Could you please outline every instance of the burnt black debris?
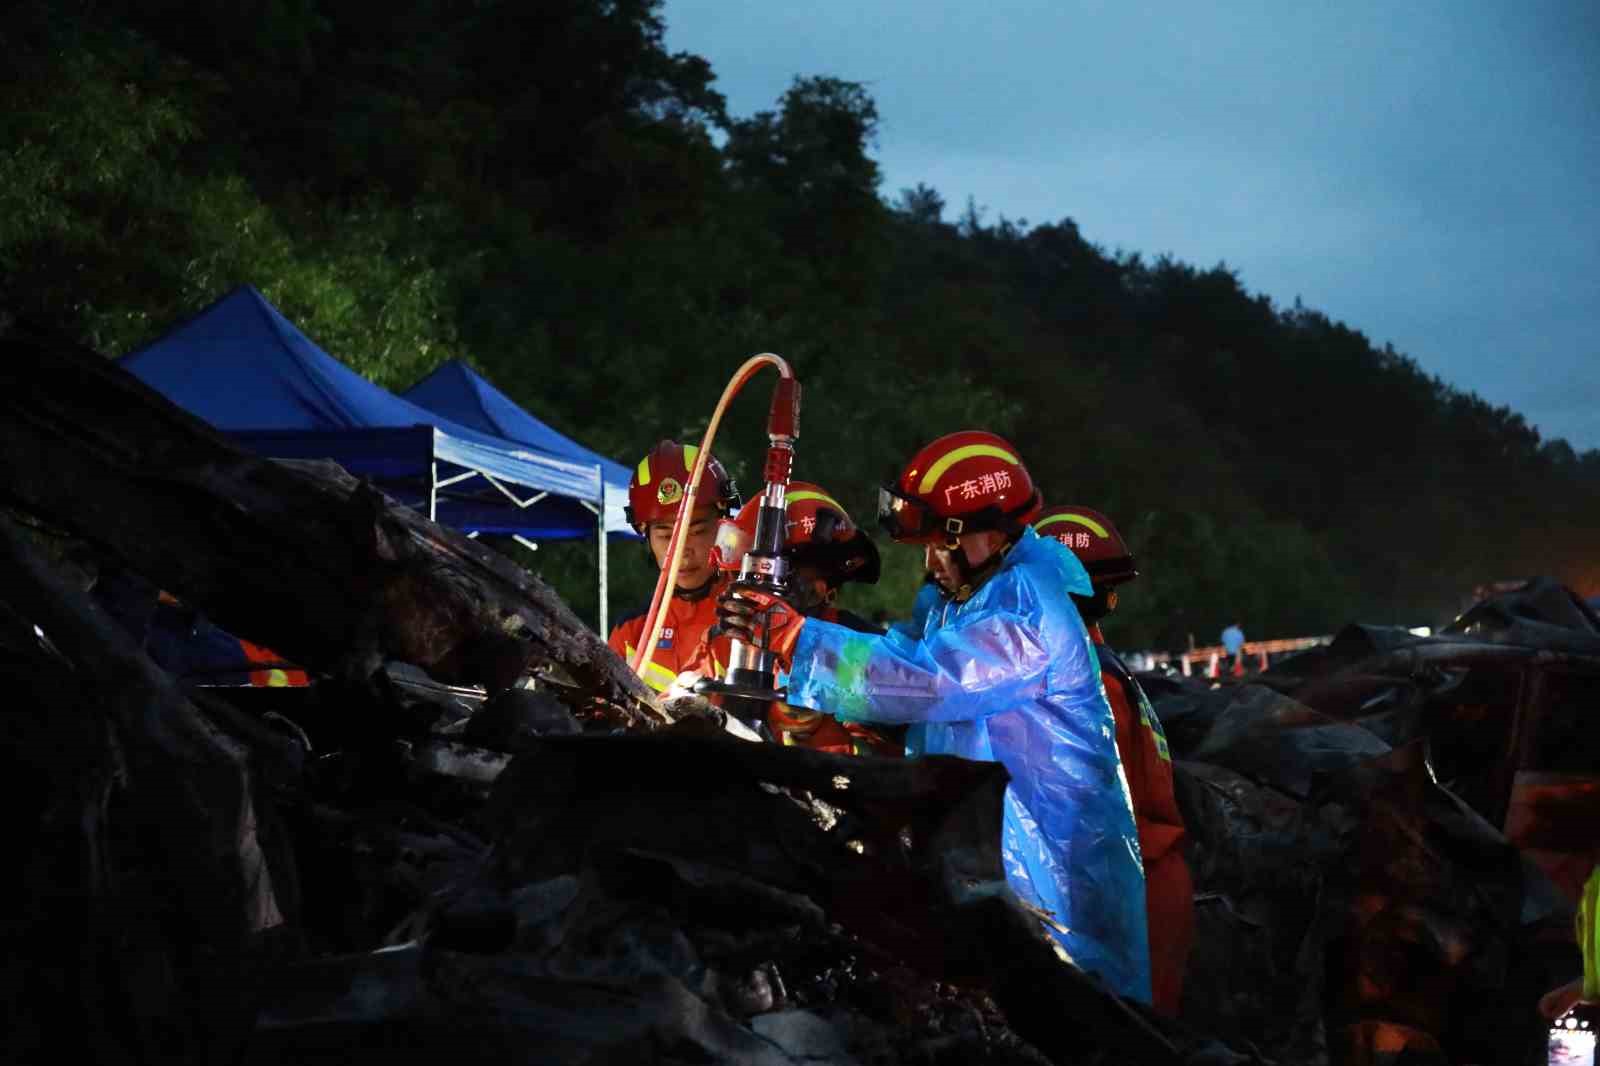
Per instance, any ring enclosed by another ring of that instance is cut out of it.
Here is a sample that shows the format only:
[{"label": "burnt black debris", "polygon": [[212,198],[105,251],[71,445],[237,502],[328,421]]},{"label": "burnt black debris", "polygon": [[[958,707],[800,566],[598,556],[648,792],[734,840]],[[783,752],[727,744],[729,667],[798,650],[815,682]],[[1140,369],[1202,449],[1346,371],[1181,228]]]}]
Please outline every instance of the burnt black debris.
[{"label": "burnt black debris", "polygon": [[1583,970],[1572,937],[1573,902],[1600,852],[1600,752],[1592,717],[1600,705],[1600,624],[1583,600],[1549,579],[1532,579],[1475,606],[1435,636],[1391,627],[1348,625],[1329,646],[1294,656],[1244,684],[1208,685],[1160,676],[1152,686],[1173,753],[1196,882],[1198,941],[1185,990],[1184,1020],[1286,1062],[1543,1062],[1544,1039],[1537,999]]},{"label": "burnt black debris", "polygon": [[[0,676],[9,695],[3,770],[21,799],[7,810],[17,860],[3,947],[8,1060],[128,1062],[436,1061],[826,1063],[973,1063],[1184,1062],[1217,1046],[1120,1000],[1058,957],[1037,923],[1006,892],[994,834],[1007,777],[997,764],[845,758],[729,739],[714,708],[691,701],[660,709],[630,671],[540,582],[483,545],[422,519],[328,463],[277,463],[248,454],[93,353],[15,327],[0,342]],[[240,682],[191,653],[201,644],[245,640],[257,649]]]},{"label": "burnt black debris", "polygon": [[[1438,638],[1359,626],[1243,686],[1149,679],[1173,749],[1197,890],[1198,935],[1180,1023],[1120,1000],[1066,961],[1006,888],[996,837],[1007,774],[996,764],[851,758],[731,738],[717,709],[690,699],[659,708],[629,670],[540,582],[483,545],[426,521],[328,463],[272,463],[244,451],[92,353],[15,326],[0,341],[0,653],[13,873],[1,952],[8,1059],[120,1062],[418,1062],[891,1064],[1247,1063],[1525,1061],[1542,1029],[1531,1004],[1574,972],[1569,891],[1593,859],[1600,790],[1587,722],[1600,672],[1600,624],[1566,589],[1536,581],[1476,608]],[[262,677],[304,676],[305,684],[231,683],[187,652],[196,640],[242,638],[270,650],[249,665]]]}]

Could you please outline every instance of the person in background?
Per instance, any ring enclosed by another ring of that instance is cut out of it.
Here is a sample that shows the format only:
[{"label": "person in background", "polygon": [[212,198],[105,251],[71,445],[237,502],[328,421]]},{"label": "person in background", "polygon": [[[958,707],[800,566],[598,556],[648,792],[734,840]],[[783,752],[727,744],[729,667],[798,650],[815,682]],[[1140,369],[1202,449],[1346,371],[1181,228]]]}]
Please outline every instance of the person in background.
[{"label": "person in background", "polygon": [[1234,676],[1240,676],[1244,673],[1243,650],[1245,643],[1245,635],[1238,621],[1233,621],[1221,632],[1221,642],[1229,659],[1229,672]]},{"label": "person in background", "polygon": [[1106,642],[1099,623],[1117,609],[1119,586],[1139,576],[1134,557],[1109,517],[1087,507],[1048,508],[1033,525],[1039,535],[1052,537],[1072,551],[1084,565],[1092,584],[1092,596],[1073,596],[1095,646],[1103,684],[1115,718],[1117,746],[1128,779],[1144,868],[1153,1007],[1176,1018],[1180,1004],[1185,967],[1194,939],[1193,879],[1182,846],[1186,830],[1175,796],[1172,761],[1165,735],[1146,695],[1130,669]]},{"label": "person in background", "polygon": [[[708,458],[695,495],[695,508],[686,527],[676,586],[644,682],[656,692],[666,692],[681,671],[694,667],[707,668],[694,660],[709,647],[710,669],[717,676],[728,660],[728,638],[706,638],[716,619],[716,595],[728,582],[712,563],[711,552],[721,517],[731,516],[740,504],[736,486],[715,456]],[[630,480],[626,519],[644,538],[658,569],[667,566],[672,534],[699,451],[697,447],[663,439],[639,462]],[[648,605],[643,605],[613,626],[607,645],[630,662],[651,621],[647,616]]]}]

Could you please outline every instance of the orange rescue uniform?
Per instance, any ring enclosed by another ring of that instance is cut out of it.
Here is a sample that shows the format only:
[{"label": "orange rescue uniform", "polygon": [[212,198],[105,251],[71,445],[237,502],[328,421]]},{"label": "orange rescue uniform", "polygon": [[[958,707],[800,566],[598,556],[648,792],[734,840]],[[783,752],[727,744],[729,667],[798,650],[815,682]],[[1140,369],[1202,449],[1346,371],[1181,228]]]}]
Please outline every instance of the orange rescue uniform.
[{"label": "orange rescue uniform", "polygon": [[[682,671],[693,670],[720,678],[726,667],[731,649],[731,638],[723,635],[711,640],[704,649],[701,645],[709,629],[717,623],[716,602],[728,579],[718,576],[704,593],[696,593],[692,599],[675,594],[671,599],[652,658],[643,679],[652,690],[663,693]],[[608,638],[608,646],[630,663],[650,621],[647,607],[615,625]],[[710,660],[708,664],[702,657],[708,653]]]},{"label": "orange rescue uniform", "polygon": [[1177,1017],[1187,957],[1194,941],[1193,881],[1181,845],[1186,830],[1175,799],[1171,758],[1166,739],[1144,693],[1128,669],[1107,645],[1097,624],[1088,627],[1102,666],[1102,682],[1115,719],[1117,746],[1129,784],[1145,873],[1153,1007],[1168,1016]]}]

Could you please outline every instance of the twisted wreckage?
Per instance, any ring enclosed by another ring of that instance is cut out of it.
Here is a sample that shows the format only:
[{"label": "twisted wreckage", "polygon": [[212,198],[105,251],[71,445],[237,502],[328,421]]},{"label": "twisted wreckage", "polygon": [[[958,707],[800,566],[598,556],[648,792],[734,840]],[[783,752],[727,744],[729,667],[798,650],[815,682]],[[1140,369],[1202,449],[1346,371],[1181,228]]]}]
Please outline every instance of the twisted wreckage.
[{"label": "twisted wreckage", "polygon": [[[729,739],[703,703],[657,708],[635,678],[542,583],[487,548],[393,505],[331,464],[270,462],[247,454],[92,353],[16,327],[0,336],[0,657],[15,863],[4,946],[8,1048],[17,1062],[77,1054],[98,1061],[527,1061],[545,1063],[1539,1062],[1538,995],[1576,973],[1569,897],[1597,856],[1600,760],[1583,725],[1600,677],[1600,621],[1562,589],[1544,582],[1477,608],[1437,639],[1357,626],[1247,685],[1219,688],[1149,677],[1173,748],[1196,874],[1199,935],[1180,1023],[1154,1017],[1060,960],[1005,887],[996,849],[1004,771],[995,764],[850,758]],[[316,679],[306,688],[210,688],[151,654],[150,629],[160,591],[232,633],[277,650]]]}]

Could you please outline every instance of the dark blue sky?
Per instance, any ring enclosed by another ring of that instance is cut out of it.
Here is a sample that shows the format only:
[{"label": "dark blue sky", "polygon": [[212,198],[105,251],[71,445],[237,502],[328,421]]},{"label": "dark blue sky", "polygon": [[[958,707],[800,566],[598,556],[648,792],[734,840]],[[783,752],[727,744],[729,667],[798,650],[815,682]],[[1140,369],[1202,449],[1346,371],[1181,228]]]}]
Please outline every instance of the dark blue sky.
[{"label": "dark blue sky", "polygon": [[666,0],[667,44],[708,58],[735,115],[771,108],[796,75],[828,75],[865,83],[882,115],[877,151],[886,199],[921,181],[942,192],[952,219],[971,196],[988,214],[1039,223],[1070,217],[1099,246],[1235,268],[1246,288],[1288,306],[1296,299],[1416,359],[1427,372],[1522,413],[1547,438],[1564,437],[1581,451],[1600,442],[1600,0],[1423,0],[1302,5],[1258,0],[1207,3],[1076,0],[819,0],[798,4]]}]

